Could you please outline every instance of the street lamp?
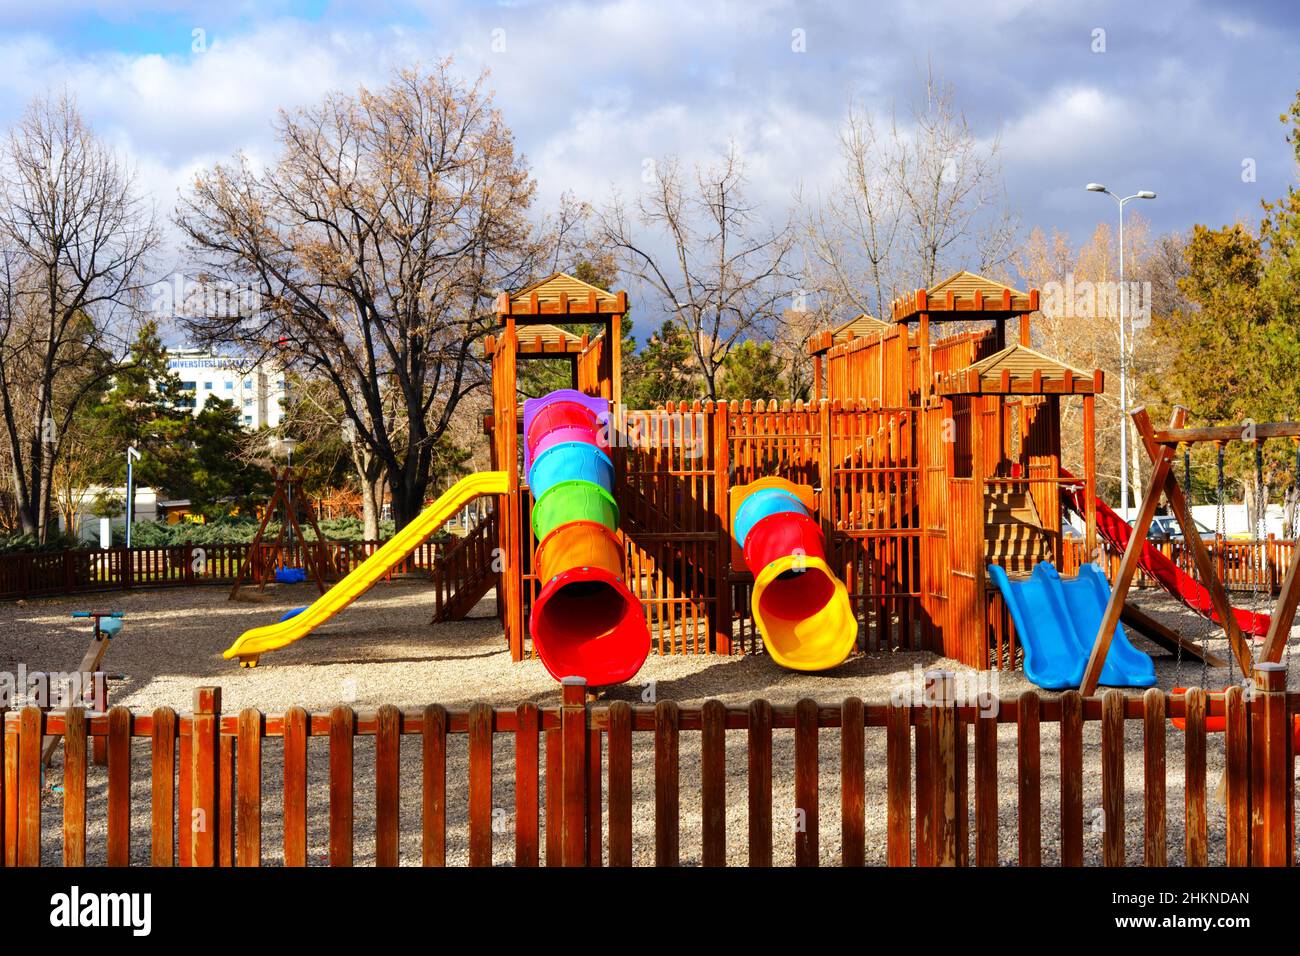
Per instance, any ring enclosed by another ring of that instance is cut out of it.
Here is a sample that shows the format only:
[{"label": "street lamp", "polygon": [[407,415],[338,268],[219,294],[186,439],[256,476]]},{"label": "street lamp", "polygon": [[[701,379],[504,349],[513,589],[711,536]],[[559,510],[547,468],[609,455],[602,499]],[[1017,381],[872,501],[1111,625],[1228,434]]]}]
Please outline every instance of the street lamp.
[{"label": "street lamp", "polygon": [[1119,233],[1120,312],[1119,319],[1120,349],[1120,427],[1121,489],[1120,512],[1127,521],[1129,504],[1129,463],[1127,451],[1127,379],[1126,310],[1127,290],[1125,280],[1124,255],[1124,205],[1132,199],[1155,199],[1157,193],[1144,189],[1127,197],[1119,197],[1102,184],[1093,182],[1086,185],[1086,190],[1108,195],[1117,202],[1119,210]]},{"label": "street lamp", "polygon": [[127,550],[131,547],[132,528],[134,513],[134,486],[133,465],[135,461],[140,459],[141,453],[133,446],[129,446],[127,450],[127,491],[126,514],[126,528],[125,541]]}]

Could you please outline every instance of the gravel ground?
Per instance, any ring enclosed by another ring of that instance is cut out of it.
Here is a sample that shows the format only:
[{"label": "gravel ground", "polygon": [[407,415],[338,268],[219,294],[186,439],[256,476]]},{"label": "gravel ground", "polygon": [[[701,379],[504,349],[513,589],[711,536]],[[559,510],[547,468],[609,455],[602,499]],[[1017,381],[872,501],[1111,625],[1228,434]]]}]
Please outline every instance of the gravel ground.
[{"label": "gravel ground", "polygon": [[[113,684],[112,701],[145,713],[161,705],[188,712],[196,685],[218,684],[226,713],[251,706],[271,714],[297,704],[319,712],[342,702],[364,711],[385,703],[416,707],[432,701],[458,709],[477,701],[510,707],[524,701],[555,704],[558,690],[538,661],[510,662],[490,595],[467,621],[431,626],[432,593],[418,581],[381,584],[349,611],[291,647],[265,655],[257,669],[239,669],[220,653],[244,629],[276,619],[283,610],[310,602],[315,592],[309,585],[283,586],[264,603],[229,602],[224,588],[200,588],[86,595],[0,606],[0,670],[65,670],[77,665],[89,636],[86,622],[69,620],[69,611],[109,609],[126,612],[126,627],[109,652],[103,668],[126,678]],[[758,698],[786,704],[807,697],[833,704],[852,694],[870,702],[886,700],[902,687],[919,688],[922,671],[939,666],[974,676],[971,670],[929,653],[900,652],[855,658],[830,673],[806,674],[784,671],[762,656],[722,658],[711,656],[650,657],[635,683],[606,692],[606,699],[671,699],[690,707],[712,698],[739,705]],[[774,855],[778,865],[793,862],[793,732],[774,733]],[[820,845],[823,864],[839,862],[839,734],[823,730],[820,749]],[[700,861],[699,734],[684,732],[681,739],[681,859],[686,865]],[[634,846],[638,864],[653,861],[653,744],[650,734],[637,734],[634,746]],[[746,852],[746,742],[744,733],[731,733],[727,745],[728,860],[743,865]],[[1129,863],[1140,864],[1142,849],[1142,723],[1129,720],[1126,730],[1126,841]],[[313,737],[309,745],[309,858],[323,864],[328,836],[327,740]],[[884,738],[879,729],[867,733],[868,862],[885,862]],[[467,754],[463,735],[454,735],[449,744],[448,856],[452,863],[465,862]],[[1007,724],[999,732],[1000,858],[1014,864],[1016,852],[1015,729]],[[1042,725],[1043,859],[1049,864],[1059,860],[1058,751],[1055,725]],[[513,739],[501,734],[496,741],[494,802],[500,824],[494,859],[507,864],[513,857]],[[1085,849],[1088,863],[1099,863],[1101,848],[1099,726],[1085,724]],[[419,745],[408,739],[402,746],[402,862],[419,863]],[[280,752],[273,739],[263,747],[263,854],[267,865],[280,862]],[[357,863],[373,861],[373,748],[361,739],[355,753]],[[1181,735],[1172,731],[1167,742],[1169,862],[1183,859],[1183,760]],[[133,860],[148,862],[148,743],[138,740],[133,751]],[[1223,767],[1221,738],[1212,736],[1208,754],[1210,862],[1223,862],[1224,811],[1218,789]],[[88,862],[103,862],[104,768],[92,767],[88,784]],[[1155,657],[1160,687],[1200,683],[1200,663],[1175,659],[1137,637],[1134,643]],[[1200,620],[1160,593],[1141,592],[1136,599],[1152,615],[1200,639]],[[61,795],[48,789],[43,802],[44,859],[61,859]],[[992,694],[1010,698],[1032,687],[1019,672],[986,674]],[[1223,687],[1227,672],[1210,672],[1208,685]],[[62,757],[56,757],[47,782],[57,785]],[[1225,640],[1210,645],[1225,654]]]}]

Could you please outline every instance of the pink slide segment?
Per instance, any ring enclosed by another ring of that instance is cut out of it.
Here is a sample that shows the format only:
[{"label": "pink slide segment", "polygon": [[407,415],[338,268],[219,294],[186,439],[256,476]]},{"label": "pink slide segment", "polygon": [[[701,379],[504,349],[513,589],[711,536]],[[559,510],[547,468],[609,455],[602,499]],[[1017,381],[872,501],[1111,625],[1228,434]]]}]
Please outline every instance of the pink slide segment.
[{"label": "pink slide segment", "polygon": [[[1143,545],[1139,566],[1173,596],[1193,611],[1218,623],[1218,617],[1212,610],[1208,591],[1149,542]],[[1120,516],[1103,502],[1097,498],[1097,531],[1121,554],[1126,548],[1132,532],[1131,526]],[[1266,635],[1270,624],[1270,616],[1254,613],[1245,609],[1234,609],[1234,614],[1243,633],[1258,637]],[[1072,508],[1079,514],[1084,514],[1086,505],[1082,488],[1075,486],[1067,489]],[[1073,477],[1062,469],[1062,477]]]}]

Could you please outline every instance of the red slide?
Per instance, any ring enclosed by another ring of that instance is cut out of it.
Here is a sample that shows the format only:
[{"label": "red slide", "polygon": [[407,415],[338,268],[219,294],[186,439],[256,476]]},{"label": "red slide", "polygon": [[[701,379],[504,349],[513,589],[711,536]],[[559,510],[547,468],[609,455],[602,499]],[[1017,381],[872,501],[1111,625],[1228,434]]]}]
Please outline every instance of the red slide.
[{"label": "red slide", "polygon": [[[1208,591],[1191,576],[1186,573],[1148,541],[1143,545],[1139,566],[1174,597],[1193,611],[1218,623],[1218,617],[1212,610]],[[1132,527],[1119,515],[1097,498],[1097,528],[1100,535],[1121,554],[1126,548],[1132,533]],[[1270,624],[1270,616],[1243,609],[1234,609],[1234,614],[1243,633],[1259,637],[1266,635]],[[1080,516],[1085,513],[1086,504],[1081,486],[1068,486],[1066,492],[1071,506]],[[1072,476],[1062,468],[1061,475],[1068,478]]]}]

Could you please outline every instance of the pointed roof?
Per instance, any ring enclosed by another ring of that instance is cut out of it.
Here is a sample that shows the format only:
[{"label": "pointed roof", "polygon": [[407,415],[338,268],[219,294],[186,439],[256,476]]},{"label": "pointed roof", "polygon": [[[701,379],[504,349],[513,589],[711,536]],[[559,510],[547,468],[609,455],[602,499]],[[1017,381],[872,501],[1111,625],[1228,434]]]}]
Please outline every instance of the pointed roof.
[{"label": "pointed roof", "polygon": [[1088,373],[1070,367],[1027,346],[1015,344],[990,355],[971,365],[953,372],[936,374],[936,392],[946,395],[1001,393],[1034,394],[1098,394],[1104,390],[1103,374],[1099,371]]},{"label": "pointed roof", "polygon": [[563,272],[557,272],[510,294],[503,292],[497,299],[497,310],[500,315],[526,316],[530,315],[607,314],[627,312],[626,292],[612,293]]},{"label": "pointed roof", "polygon": [[832,341],[836,344],[849,341],[853,339],[885,331],[891,327],[889,323],[884,322],[864,312],[854,317],[849,319],[832,329]]},{"label": "pointed roof", "polygon": [[846,344],[858,339],[877,335],[892,328],[891,324],[880,320],[863,312],[829,329],[824,329],[814,333],[808,338],[807,349],[810,355],[822,354],[834,346]]},{"label": "pointed roof", "polygon": [[[553,324],[530,324],[517,330],[519,356],[577,353],[586,348],[590,341],[590,337],[586,335],[578,335]],[[489,336],[484,342],[484,354],[489,356],[495,353],[498,340],[495,336]]]},{"label": "pointed roof", "polygon": [[933,320],[972,318],[993,318],[1026,313],[1038,310],[1038,290],[1020,291],[1011,286],[962,269],[926,290],[920,290],[895,300],[892,307],[894,321],[906,321],[922,312],[927,312]]}]

